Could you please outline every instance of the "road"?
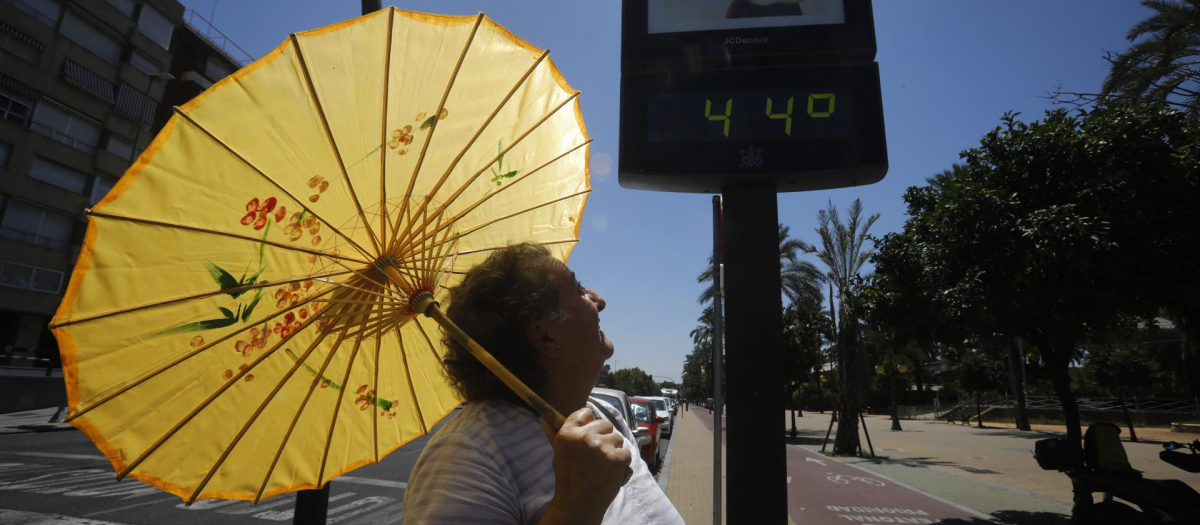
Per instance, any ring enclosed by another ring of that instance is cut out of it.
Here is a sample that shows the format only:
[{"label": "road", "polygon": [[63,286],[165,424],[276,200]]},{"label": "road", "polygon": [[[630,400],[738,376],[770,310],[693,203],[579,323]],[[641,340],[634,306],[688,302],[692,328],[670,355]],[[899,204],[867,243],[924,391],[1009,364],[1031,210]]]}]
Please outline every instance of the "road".
[{"label": "road", "polygon": [[[278,496],[254,505],[246,501],[202,500],[187,508],[177,497],[132,479],[116,482],[110,465],[83,434],[73,430],[53,432],[0,434],[0,524],[106,525],[110,523],[135,525],[186,524],[243,524],[292,523],[295,498],[293,494]],[[327,524],[402,524],[404,490],[412,467],[429,439],[428,435],[410,442],[383,459],[379,464],[366,466],[332,481]],[[49,515],[64,516],[58,521],[44,521]],[[432,430],[437,431],[449,417]]]},{"label": "road", "polygon": [[[95,520],[128,524],[259,524],[277,522],[291,523],[295,497],[291,494],[265,500],[256,506],[244,501],[202,500],[187,508],[178,497],[131,479],[115,483],[112,468],[83,434],[71,431],[0,435],[0,523],[22,523],[20,512],[62,515],[73,519],[54,523],[63,525],[91,523]],[[366,466],[332,482],[328,523],[357,524],[401,523],[403,495],[409,471],[428,439],[425,435],[387,456],[380,464]]]}]

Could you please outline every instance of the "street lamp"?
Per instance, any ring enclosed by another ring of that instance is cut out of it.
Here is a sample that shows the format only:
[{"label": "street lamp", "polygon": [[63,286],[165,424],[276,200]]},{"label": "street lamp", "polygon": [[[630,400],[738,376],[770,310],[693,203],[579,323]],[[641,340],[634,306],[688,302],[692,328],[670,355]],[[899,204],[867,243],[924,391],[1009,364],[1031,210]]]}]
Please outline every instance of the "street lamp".
[{"label": "street lamp", "polygon": [[[788,400],[789,402],[791,417],[791,424],[790,437],[794,439],[797,437],[796,417],[795,413],[797,403],[795,397]],[[791,383],[793,394],[793,396],[799,395],[795,388],[799,385],[797,381],[793,380]]]},{"label": "street lamp", "polygon": [[[902,431],[898,415],[896,380],[895,374],[889,372],[889,379],[892,401],[891,413],[892,431]],[[903,364],[899,364],[894,367],[899,373],[903,373],[907,371],[907,366]],[[876,373],[881,374],[885,373],[886,368],[882,365],[876,365],[875,369]],[[889,349],[889,361],[894,363],[894,355],[891,349]]]}]

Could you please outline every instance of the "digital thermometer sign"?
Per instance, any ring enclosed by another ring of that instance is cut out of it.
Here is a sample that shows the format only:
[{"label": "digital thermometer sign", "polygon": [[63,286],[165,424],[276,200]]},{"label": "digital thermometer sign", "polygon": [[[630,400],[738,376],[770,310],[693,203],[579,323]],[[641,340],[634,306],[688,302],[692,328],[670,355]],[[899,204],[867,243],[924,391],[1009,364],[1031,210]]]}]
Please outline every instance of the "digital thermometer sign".
[{"label": "digital thermometer sign", "polygon": [[648,96],[646,107],[646,140],[651,143],[702,141],[768,141],[850,137],[854,135],[854,97],[850,89],[825,87],[802,90],[775,89],[771,90],[740,90],[657,94]]},{"label": "digital thermometer sign", "polygon": [[672,73],[624,75],[622,79],[620,154],[620,184],[626,188],[684,192],[715,193],[733,183],[768,183],[785,192],[870,184],[883,178],[888,167],[877,65],[869,64],[810,66],[752,72],[732,71],[688,74]]},{"label": "digital thermometer sign", "polygon": [[873,24],[871,0],[624,0],[623,6],[619,181],[625,188],[680,192],[720,193],[724,187],[746,184],[768,184],[780,191],[802,191],[870,184],[883,179],[888,165]]}]

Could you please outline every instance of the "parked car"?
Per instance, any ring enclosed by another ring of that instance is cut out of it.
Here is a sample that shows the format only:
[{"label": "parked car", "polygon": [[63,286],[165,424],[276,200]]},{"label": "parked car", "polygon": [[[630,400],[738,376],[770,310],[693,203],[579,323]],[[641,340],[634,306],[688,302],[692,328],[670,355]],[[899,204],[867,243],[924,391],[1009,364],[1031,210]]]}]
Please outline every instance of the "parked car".
[{"label": "parked car", "polygon": [[661,437],[662,433],[661,428],[662,418],[658,417],[653,402],[648,399],[639,397],[631,397],[630,402],[638,427],[648,430],[649,437],[644,444],[639,443],[642,458],[650,468],[652,473],[657,473],[661,467],[663,459],[666,454],[666,447],[662,445]]},{"label": "parked car", "polygon": [[664,397],[655,397],[647,396],[643,398],[650,400],[653,404],[656,410],[657,415],[664,418],[662,426],[664,436],[670,436],[673,431],[673,416],[669,406],[669,401]]},{"label": "parked car", "polygon": [[635,424],[635,416],[629,400],[630,398],[624,391],[612,389],[595,387],[590,392],[591,397],[604,401],[616,408],[624,419],[634,436],[639,448],[645,443],[649,441],[650,434],[648,429],[644,429]]},{"label": "parked car", "polygon": [[621,415],[630,426],[632,431],[635,427],[633,425],[633,414],[628,395],[624,391],[597,387],[592,389],[590,396],[604,401],[615,407],[620,411]]}]

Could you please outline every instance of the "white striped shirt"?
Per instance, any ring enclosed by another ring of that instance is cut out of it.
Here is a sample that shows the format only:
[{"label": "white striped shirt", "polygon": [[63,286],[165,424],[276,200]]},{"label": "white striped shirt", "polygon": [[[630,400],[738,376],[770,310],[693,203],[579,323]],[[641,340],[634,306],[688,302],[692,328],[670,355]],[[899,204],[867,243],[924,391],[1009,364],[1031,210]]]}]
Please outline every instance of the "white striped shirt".
[{"label": "white striped shirt", "polygon": [[[470,404],[445,425],[427,444],[412,471],[405,494],[404,517],[406,525],[449,524],[536,524],[549,505],[554,494],[555,478],[552,466],[553,450],[536,415],[528,409],[505,401],[485,401]],[[656,482],[641,458],[632,436],[619,411],[606,403],[604,407],[619,420],[614,423],[624,437],[624,447],[632,453],[633,476],[620,490],[606,512],[602,523],[606,525],[683,525],[683,520]]]}]

